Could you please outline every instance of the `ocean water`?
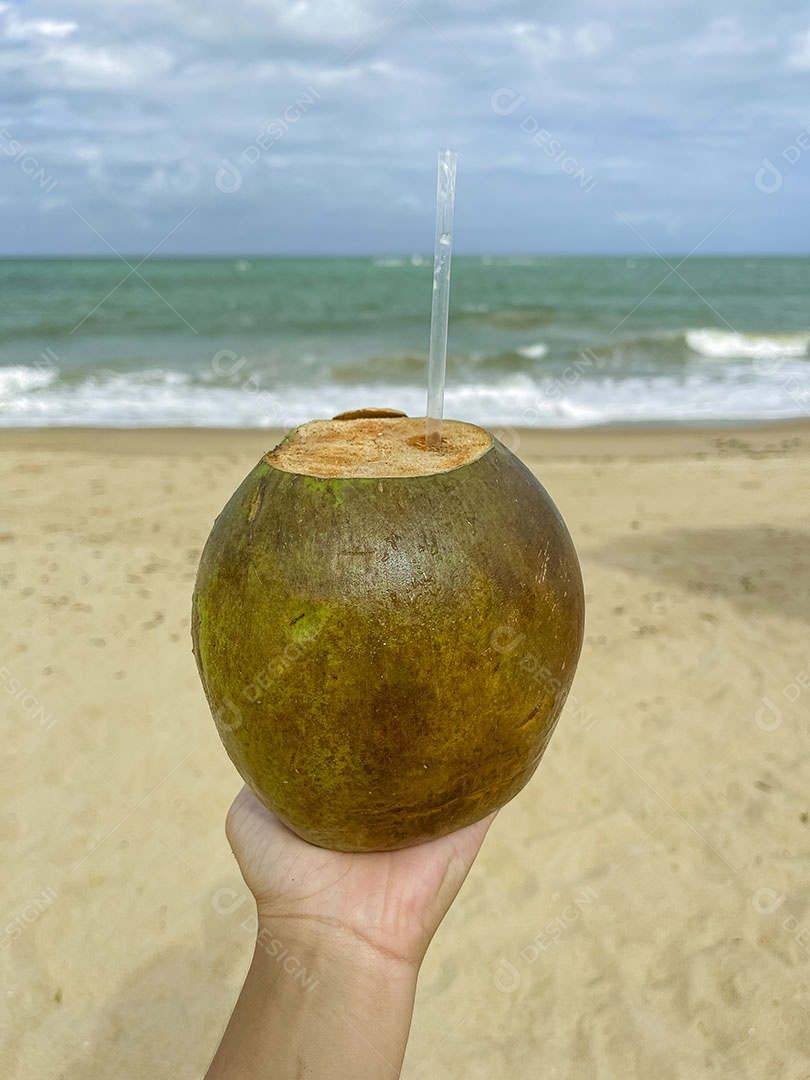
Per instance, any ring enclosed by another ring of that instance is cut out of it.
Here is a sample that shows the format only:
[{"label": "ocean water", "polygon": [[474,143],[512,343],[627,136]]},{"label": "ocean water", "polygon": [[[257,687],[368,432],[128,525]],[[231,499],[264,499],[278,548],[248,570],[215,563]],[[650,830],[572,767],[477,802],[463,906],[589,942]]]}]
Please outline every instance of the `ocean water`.
[{"label": "ocean water", "polygon": [[[392,407],[420,416],[425,408],[432,261],[431,257],[147,260],[132,272],[121,260],[0,260],[0,425],[10,425],[285,427],[361,406]],[[659,258],[535,257],[461,257],[454,259],[445,415],[481,424],[569,427],[615,424],[756,422],[810,416],[810,258],[690,258],[674,272]]]}]

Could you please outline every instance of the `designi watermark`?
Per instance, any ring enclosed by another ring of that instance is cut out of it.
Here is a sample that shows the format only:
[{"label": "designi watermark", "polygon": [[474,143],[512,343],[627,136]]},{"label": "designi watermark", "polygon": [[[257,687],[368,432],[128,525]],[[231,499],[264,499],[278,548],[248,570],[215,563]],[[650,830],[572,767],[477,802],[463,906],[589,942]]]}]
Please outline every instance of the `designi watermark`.
[{"label": "designi watermark", "polygon": [[3,927],[0,937],[0,951],[4,951],[10,948],[14,941],[21,937],[24,931],[37,921],[43,912],[53,904],[59,895],[55,889],[49,886],[38,896],[29,901],[13,919]]},{"label": "designi watermark", "polygon": [[[277,397],[261,388],[261,382],[257,373],[253,372],[246,376],[240,384],[240,389],[251,397],[268,417],[273,425],[282,428],[286,432],[292,425],[289,421],[286,408]],[[233,350],[224,349],[217,352],[212,359],[212,368],[217,377],[232,380],[250,363],[245,355],[238,356]]]},{"label": "designi watermark", "polygon": [[19,703],[21,709],[32,719],[38,722],[41,727],[48,731],[52,729],[58,721],[45,707],[40,700],[21,680],[17,678],[5,667],[0,667],[0,687],[15,701]]},{"label": "designi watermark", "polygon": [[[50,381],[51,376],[59,375],[59,356],[50,348],[46,348],[30,368],[23,369],[32,372],[37,376],[45,375],[46,381]],[[15,400],[23,395],[29,387],[24,386],[22,379],[17,385],[7,388],[0,404],[0,412],[5,411]]]},{"label": "designi watermark", "polygon": [[[597,186],[598,180],[588,173],[577,157],[570,153],[563,143],[542,126],[534,114],[528,112],[518,123],[518,128],[530,137],[532,143],[557,164],[562,172],[578,183],[581,190],[589,194]],[[508,87],[500,87],[491,94],[490,107],[497,116],[512,116],[527,100],[526,96]]]},{"label": "designi watermark", "polygon": [[20,165],[21,170],[34,182],[38,182],[40,189],[47,194],[53,191],[59,181],[51,175],[47,174],[45,168],[26,146],[13,137],[11,133],[5,128],[0,128],[0,149],[4,155],[10,158]]},{"label": "designi watermark", "polygon": [[[554,919],[545,925],[542,931],[535,936],[520,952],[521,959],[527,964],[532,964],[562,938],[567,932],[580,918],[583,911],[598,900],[598,894],[593,887],[588,886],[571,898],[571,900]],[[493,978],[494,985],[501,993],[511,993],[517,990],[522,982],[521,970],[505,957],[501,957]]]},{"label": "designi watermark", "polygon": [[[303,987],[307,992],[311,992],[320,984],[314,974],[309,972],[282,941],[274,936],[267,927],[260,927],[256,915],[252,913],[242,919],[239,925],[248,933],[256,936],[257,944]],[[250,897],[229,887],[221,887],[212,894],[212,907],[218,914],[228,916],[235,914],[246,903],[250,903]]]},{"label": "designi watermark", "polygon": [[[603,368],[606,364],[606,357],[597,355],[588,347],[579,352],[579,356],[558,375],[551,378],[544,386],[541,393],[528,405],[521,410],[519,417],[520,422],[528,427],[534,427],[553,406],[563,400],[566,394],[583,376],[586,371]],[[497,438],[506,443],[513,452],[517,453],[522,441],[519,433],[514,426],[507,426],[494,432]]]},{"label": "designi watermark", "polygon": [[226,195],[238,192],[243,182],[243,168],[254,166],[260,158],[282,139],[291,128],[303,118],[312,106],[318,102],[321,96],[314,87],[308,86],[304,92],[289,105],[263,129],[257,134],[252,142],[240,152],[238,165],[228,158],[223,158],[214,179],[215,186]]},{"label": "designi watermark", "polygon": [[[561,680],[555,676],[537,655],[530,651],[524,651],[519,660],[520,668],[529,673],[533,681],[543,693],[553,692],[556,701],[565,691]],[[490,635],[490,646],[497,652],[504,654],[513,652],[520,647],[525,640],[525,635],[512,627],[504,626],[497,627]],[[589,713],[576,696],[569,692],[562,708],[562,713],[567,713],[577,720],[581,728],[588,731],[598,723],[598,718]]]},{"label": "designi watermark", "polygon": [[[271,690],[273,682],[301,657],[318,635],[319,629],[307,628],[299,631],[294,639],[287,643],[279,655],[268,660],[266,667],[254,675],[240,690],[241,696],[251,703],[258,701],[264,693]],[[241,707],[230,698],[226,696],[220,706],[212,712],[217,728],[222,732],[231,732],[241,727],[244,717]]]},{"label": "designi watermark", "polygon": [[278,678],[294,663],[299,659],[318,636],[318,629],[307,628],[303,631],[292,641],[287,644],[279,657],[269,660],[266,669],[257,674],[252,681],[242,688],[241,694],[250,702],[256,702],[262,697],[264,693],[270,691],[273,681]]}]

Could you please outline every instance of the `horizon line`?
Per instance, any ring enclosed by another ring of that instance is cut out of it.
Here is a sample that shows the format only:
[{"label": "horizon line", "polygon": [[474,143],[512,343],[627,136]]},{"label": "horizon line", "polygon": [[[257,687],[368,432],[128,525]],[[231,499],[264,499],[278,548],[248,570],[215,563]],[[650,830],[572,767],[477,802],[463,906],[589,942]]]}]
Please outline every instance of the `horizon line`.
[{"label": "horizon line", "polygon": [[[0,261],[44,260],[55,261],[121,261],[125,259],[146,259],[153,262],[204,260],[361,259],[414,259],[433,260],[433,251],[418,252],[385,251],[358,253],[199,253],[150,255],[143,252],[131,252],[118,255],[76,253],[64,254],[0,253]],[[743,259],[766,258],[810,258],[810,252],[746,252],[686,253],[678,250],[658,253],[641,253],[629,251],[612,253],[536,252],[474,252],[454,253],[454,259],[501,259],[505,258],[528,259],[542,258],[601,259],[642,259],[646,260],[683,258],[704,259],[738,258]]]}]

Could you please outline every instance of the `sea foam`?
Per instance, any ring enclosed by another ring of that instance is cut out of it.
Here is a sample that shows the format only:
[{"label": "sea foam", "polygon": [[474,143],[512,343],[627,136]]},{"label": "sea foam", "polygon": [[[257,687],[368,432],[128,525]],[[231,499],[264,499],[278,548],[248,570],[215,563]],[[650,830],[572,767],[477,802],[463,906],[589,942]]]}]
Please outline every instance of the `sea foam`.
[{"label": "sea foam", "polygon": [[[490,427],[514,426],[576,427],[615,423],[740,422],[796,418],[810,415],[810,365],[800,358],[788,358],[767,373],[747,359],[671,371],[620,373],[609,370],[579,372],[572,367],[561,374],[524,370],[448,383],[445,396],[445,415]],[[250,379],[239,385],[206,381],[183,372],[154,369],[129,373],[97,373],[80,380],[63,382],[52,375],[27,370],[11,375],[8,368],[0,370],[15,393],[7,393],[0,415],[0,426],[68,425],[115,426],[288,427],[362,406],[399,408],[411,415],[424,415],[426,391],[413,381],[368,379],[347,384],[327,379],[300,384]]]},{"label": "sea foam", "polygon": [[685,336],[688,347],[694,352],[702,356],[713,359],[749,358],[754,359],[774,359],[784,357],[807,357],[810,340],[810,333],[791,333],[767,335],[729,331],[711,328],[688,330]]}]

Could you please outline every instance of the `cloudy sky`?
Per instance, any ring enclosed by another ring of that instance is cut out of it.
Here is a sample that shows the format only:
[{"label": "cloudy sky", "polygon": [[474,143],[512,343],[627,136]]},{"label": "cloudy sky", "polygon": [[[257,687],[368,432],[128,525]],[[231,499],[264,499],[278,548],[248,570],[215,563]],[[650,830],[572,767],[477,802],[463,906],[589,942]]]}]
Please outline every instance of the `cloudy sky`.
[{"label": "cloudy sky", "polygon": [[646,3],[642,0],[528,2],[347,0],[38,0],[0,2],[0,254],[107,254],[106,242],[124,253],[194,254],[427,252],[431,247],[437,148],[454,145],[460,154],[455,240],[457,252],[646,253],[651,248],[672,253],[807,253],[810,173],[810,12],[804,0]]}]

